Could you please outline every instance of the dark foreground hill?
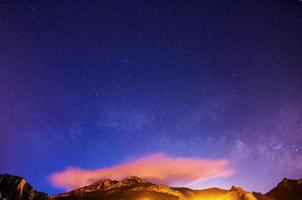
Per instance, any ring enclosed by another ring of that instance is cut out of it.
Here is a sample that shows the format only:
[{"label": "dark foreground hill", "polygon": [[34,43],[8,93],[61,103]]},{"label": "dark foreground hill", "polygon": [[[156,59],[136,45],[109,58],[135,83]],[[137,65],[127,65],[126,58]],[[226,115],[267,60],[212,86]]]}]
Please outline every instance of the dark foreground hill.
[{"label": "dark foreground hill", "polygon": [[267,193],[267,195],[276,199],[281,200],[289,200],[287,199],[294,200],[302,200],[302,179],[298,180],[293,180],[285,178],[277,185],[277,186]]},{"label": "dark foreground hill", "polygon": [[194,190],[187,188],[177,188],[159,184],[154,184],[137,177],[130,177],[120,181],[105,179],[100,180],[92,184],[66,193],[50,196],[44,193],[38,192],[28,183],[21,177],[5,174],[0,176],[0,200],[80,200],[302,200],[302,180],[296,180],[284,179],[274,188],[266,194],[257,193],[255,192],[251,193],[239,187],[233,187],[229,190],[225,190],[217,188],[211,188],[203,190]]},{"label": "dark foreground hill", "polygon": [[14,176],[7,174],[1,175],[0,173],[0,200],[30,200],[44,200],[48,199],[48,195],[46,193],[38,192],[28,183],[26,182],[24,178],[18,176]]}]

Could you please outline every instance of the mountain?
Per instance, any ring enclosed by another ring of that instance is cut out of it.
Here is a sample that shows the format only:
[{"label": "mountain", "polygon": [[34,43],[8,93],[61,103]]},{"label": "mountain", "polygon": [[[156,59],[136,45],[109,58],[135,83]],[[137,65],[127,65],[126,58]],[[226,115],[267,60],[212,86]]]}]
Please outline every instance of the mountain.
[{"label": "mountain", "polygon": [[143,179],[136,177],[129,177],[121,181],[117,181],[108,179],[103,179],[96,182],[88,186],[71,191],[71,192],[59,194],[52,197],[56,200],[79,200],[102,199],[106,200],[117,199],[130,200],[147,198],[158,199],[172,200],[183,199],[183,194],[180,192],[170,187],[163,185],[159,185],[153,184]]},{"label": "mountain", "polygon": [[181,187],[172,187],[160,184],[154,184],[143,179],[132,176],[120,181],[108,179],[102,179],[97,181],[90,185],[64,193],[50,196],[44,193],[38,192],[35,190],[21,177],[5,174],[0,176],[0,200],[100,200],[98,199],[105,200],[302,200],[302,180],[295,180],[285,179],[280,182],[277,186],[267,193],[263,194],[254,192],[249,192],[240,187],[233,186],[230,190],[226,190],[217,188],[212,188],[201,190],[197,190]]},{"label": "mountain", "polygon": [[231,190],[224,190],[217,188],[212,188],[204,190],[194,190],[187,188],[180,188],[170,187],[165,185],[159,184],[154,184],[147,181],[143,179],[136,177],[130,177],[120,181],[113,181],[109,179],[104,179],[96,182],[88,186],[65,193],[53,196],[54,199],[59,200],[82,200],[97,199],[112,200],[116,199],[131,200],[143,200],[147,199],[172,200],[184,200],[207,199],[214,199],[237,200],[257,200],[252,194],[239,187],[232,187]]},{"label": "mountain", "polygon": [[269,191],[266,195],[267,196],[271,197],[277,200],[302,200],[302,179],[298,180],[293,180],[286,178],[284,178],[276,187]]},{"label": "mountain", "polygon": [[44,193],[38,192],[28,183],[26,182],[24,178],[18,176],[14,176],[7,174],[1,175],[0,173],[0,200],[43,200],[48,198],[48,195]]}]

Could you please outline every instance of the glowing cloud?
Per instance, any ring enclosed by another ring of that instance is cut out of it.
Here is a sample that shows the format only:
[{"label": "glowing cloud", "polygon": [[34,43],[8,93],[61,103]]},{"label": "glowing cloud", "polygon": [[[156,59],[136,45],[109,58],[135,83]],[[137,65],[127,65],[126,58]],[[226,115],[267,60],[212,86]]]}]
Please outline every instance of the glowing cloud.
[{"label": "glowing cloud", "polygon": [[50,175],[49,179],[53,186],[63,188],[68,190],[78,188],[92,183],[102,178],[108,178],[120,180],[129,176],[137,176],[156,183],[160,183],[172,185],[179,184],[188,184],[205,179],[216,177],[224,177],[232,175],[234,171],[229,168],[229,163],[226,159],[216,160],[202,159],[182,157],[174,157],[163,154],[152,154],[132,161],[126,162],[112,167],[93,170],[86,170],[70,167],[63,171]]}]

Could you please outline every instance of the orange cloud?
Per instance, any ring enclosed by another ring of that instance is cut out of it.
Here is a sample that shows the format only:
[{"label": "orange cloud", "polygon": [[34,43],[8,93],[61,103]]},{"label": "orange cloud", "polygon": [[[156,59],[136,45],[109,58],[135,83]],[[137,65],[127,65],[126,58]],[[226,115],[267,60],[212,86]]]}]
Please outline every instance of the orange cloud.
[{"label": "orange cloud", "polygon": [[216,177],[224,177],[232,175],[234,171],[229,168],[229,163],[226,159],[216,160],[202,159],[182,157],[174,157],[163,154],[151,154],[133,161],[123,163],[112,167],[93,170],[86,170],[70,167],[63,171],[52,174],[49,179],[53,186],[63,188],[68,190],[78,188],[92,183],[102,178],[109,178],[117,180],[120,180],[129,176],[137,176],[156,183],[161,183],[170,185],[181,184],[188,184],[205,179]]}]

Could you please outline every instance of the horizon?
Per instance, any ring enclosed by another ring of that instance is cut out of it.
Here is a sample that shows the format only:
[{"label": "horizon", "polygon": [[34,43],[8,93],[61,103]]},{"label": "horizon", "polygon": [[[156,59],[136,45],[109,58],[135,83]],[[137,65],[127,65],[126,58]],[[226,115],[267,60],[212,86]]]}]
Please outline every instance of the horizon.
[{"label": "horizon", "polygon": [[[137,179],[148,182],[152,184],[159,185],[164,185],[173,188],[185,188],[193,190],[206,190],[215,188],[225,190],[230,190],[234,187],[238,187],[243,189],[244,190],[246,189],[244,188],[243,188],[238,185],[233,185],[229,188],[218,187],[214,186],[210,187],[194,188],[187,186],[180,186],[182,185],[177,186],[173,186],[166,184],[153,182],[146,179],[135,176],[130,176],[120,179],[116,179],[108,178],[104,177],[97,180],[87,185],[82,186],[75,188],[63,191],[63,192],[52,194],[50,194],[46,193],[51,196],[54,196],[65,193],[69,193],[69,192],[83,188],[88,186],[93,185],[98,182],[104,180],[108,180],[113,181],[122,182],[126,180],[133,179]],[[276,183],[275,187],[277,187],[279,183],[283,182],[285,180],[295,181],[302,180],[302,178],[298,179],[290,179],[286,177],[284,177],[284,178],[277,183]],[[24,177],[16,175],[5,173],[4,174],[0,174],[1,175],[15,176],[20,178],[24,179]],[[261,194],[265,194],[271,191],[274,187],[263,193],[260,192]],[[35,186],[30,184],[25,178],[25,181],[29,184],[34,188],[35,188]],[[248,192],[257,192],[257,194],[260,191],[251,191],[245,190]],[[40,192],[46,192],[44,191],[37,191]]]},{"label": "horizon", "polygon": [[120,179],[126,176],[136,176],[169,185],[181,185],[196,188],[218,187],[228,189],[235,184],[249,191],[266,192],[285,177],[299,180],[302,176],[302,42],[301,35],[302,1],[281,2],[269,1],[225,1],[221,2],[205,1],[94,1],[42,1],[29,0],[22,2],[4,2],[0,3],[0,165],[0,173],[7,173],[23,177],[39,191],[55,194],[86,184],[103,177],[108,177]]}]

